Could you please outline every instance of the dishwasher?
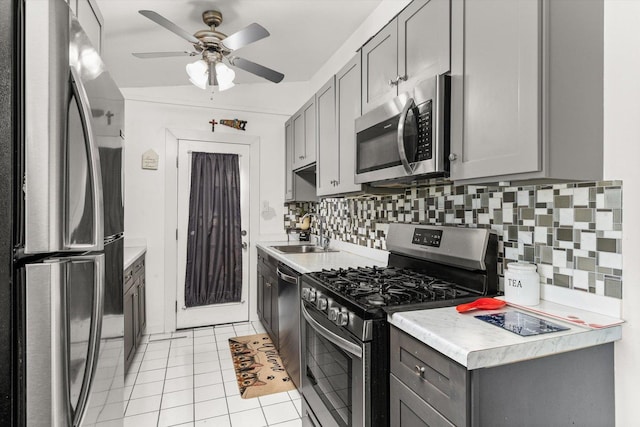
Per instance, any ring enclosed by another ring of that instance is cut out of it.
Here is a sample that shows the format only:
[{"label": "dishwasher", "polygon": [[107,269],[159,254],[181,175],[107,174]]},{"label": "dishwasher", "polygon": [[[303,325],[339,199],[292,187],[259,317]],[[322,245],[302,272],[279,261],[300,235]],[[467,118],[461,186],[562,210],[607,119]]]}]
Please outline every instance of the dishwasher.
[{"label": "dishwasher", "polygon": [[277,273],[278,281],[278,304],[279,312],[278,316],[279,352],[281,359],[286,370],[292,380],[298,389],[300,388],[300,316],[299,273],[286,265],[282,263],[278,263]]}]

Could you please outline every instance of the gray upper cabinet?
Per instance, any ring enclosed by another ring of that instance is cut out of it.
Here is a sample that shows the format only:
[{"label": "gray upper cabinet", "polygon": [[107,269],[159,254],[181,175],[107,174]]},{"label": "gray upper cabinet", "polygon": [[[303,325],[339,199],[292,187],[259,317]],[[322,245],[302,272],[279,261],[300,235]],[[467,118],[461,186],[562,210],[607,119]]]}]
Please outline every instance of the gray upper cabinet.
[{"label": "gray upper cabinet", "polygon": [[293,186],[293,132],[292,119],[289,119],[285,124],[285,201],[292,201],[294,197]]},{"label": "gray upper cabinet", "polygon": [[316,193],[316,184],[315,171],[308,168],[298,173],[294,172],[293,167],[294,145],[294,116],[285,122],[285,202],[300,201],[313,201],[317,200]]},{"label": "gray upper cabinet", "polygon": [[487,2],[452,0],[451,115],[451,179],[469,183],[536,179],[597,180],[602,178],[603,26],[603,2],[572,0],[553,2],[538,0],[498,0]]},{"label": "gray upper cabinet", "polygon": [[308,102],[303,105],[293,117],[293,144],[294,148],[293,153],[293,169],[296,170],[309,165],[315,161],[316,152],[316,122],[315,97],[312,97]]},{"label": "gray upper cabinet", "polygon": [[317,196],[331,194],[336,182],[338,174],[338,156],[339,146],[336,128],[335,76],[332,76],[328,82],[316,93],[317,125],[317,183]]},{"label": "gray upper cabinet", "polygon": [[103,26],[104,20],[95,0],[69,0],[70,7],[76,15],[82,27],[87,34],[93,46],[99,53],[103,53]]},{"label": "gray upper cabinet", "polygon": [[540,170],[539,142],[541,135],[540,93],[541,83],[540,32],[541,12],[539,0],[501,0],[489,2],[459,1],[454,0],[452,79],[452,153],[458,158],[450,163],[452,179],[462,179],[536,171]]},{"label": "gray upper cabinet", "polygon": [[356,55],[333,77],[320,90],[316,96],[317,109],[318,145],[317,180],[317,196],[323,196],[357,192],[362,190],[361,184],[355,184],[355,119],[361,115],[361,78],[360,55]]},{"label": "gray upper cabinet", "polygon": [[397,17],[398,45],[398,75],[405,79],[398,80],[398,93],[402,93],[411,89],[424,77],[447,73],[450,69],[450,0],[416,0],[409,4]]},{"label": "gray upper cabinet", "polygon": [[403,11],[362,47],[362,114],[367,112],[398,95],[413,88],[415,84],[425,77],[446,73],[450,70],[450,0],[414,0]]},{"label": "gray upper cabinet", "polygon": [[398,74],[397,59],[397,20],[394,19],[362,47],[362,111],[365,113],[391,99],[397,95],[397,87],[389,83],[395,80]]},{"label": "gray upper cabinet", "polygon": [[335,193],[345,193],[361,191],[363,185],[355,183],[355,154],[356,144],[355,119],[362,114],[361,105],[361,55],[357,55],[336,74],[336,97],[338,141],[339,146],[337,163],[339,172],[336,179]]}]

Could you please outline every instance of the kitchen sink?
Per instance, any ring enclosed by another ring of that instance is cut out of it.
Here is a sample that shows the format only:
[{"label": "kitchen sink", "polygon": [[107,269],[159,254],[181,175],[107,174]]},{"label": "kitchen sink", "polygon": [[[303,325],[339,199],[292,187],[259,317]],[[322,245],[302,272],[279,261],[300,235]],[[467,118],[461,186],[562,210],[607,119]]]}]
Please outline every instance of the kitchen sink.
[{"label": "kitchen sink", "polygon": [[319,253],[338,252],[337,250],[331,249],[323,249],[322,247],[314,245],[283,245],[281,246],[272,246],[270,247],[282,253],[292,254],[309,253]]}]

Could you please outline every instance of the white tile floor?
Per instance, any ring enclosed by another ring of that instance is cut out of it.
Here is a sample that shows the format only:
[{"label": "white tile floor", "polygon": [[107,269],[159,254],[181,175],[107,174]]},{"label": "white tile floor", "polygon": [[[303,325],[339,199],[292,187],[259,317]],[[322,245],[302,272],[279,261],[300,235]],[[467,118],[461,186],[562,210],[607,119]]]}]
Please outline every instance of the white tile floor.
[{"label": "white tile floor", "polygon": [[285,392],[252,399],[244,399],[240,397],[227,340],[232,337],[265,332],[259,322],[241,323],[179,331],[172,334],[159,334],[144,337],[125,378],[125,427],[170,426],[258,427],[263,426],[301,427],[301,395],[296,391]]}]

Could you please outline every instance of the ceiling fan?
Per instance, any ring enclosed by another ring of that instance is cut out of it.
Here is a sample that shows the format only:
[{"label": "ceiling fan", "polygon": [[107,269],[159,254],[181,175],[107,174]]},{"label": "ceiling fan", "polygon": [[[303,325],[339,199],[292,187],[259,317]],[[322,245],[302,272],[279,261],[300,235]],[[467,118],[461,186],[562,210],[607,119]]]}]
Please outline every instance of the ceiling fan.
[{"label": "ceiling fan", "polygon": [[216,10],[203,11],[202,20],[210,28],[198,31],[192,35],[156,12],[149,10],[139,10],[140,14],[191,43],[196,51],[160,52],[132,53],[135,57],[143,59],[182,56],[201,56],[201,59],[187,65],[186,70],[191,82],[202,89],[206,89],[207,83],[211,86],[217,85],[221,91],[234,86],[235,72],[222,62],[224,58],[231,65],[276,83],[281,82],[285,75],[274,70],[243,58],[232,55],[233,51],[271,35],[266,29],[257,23],[253,23],[242,29],[228,36],[216,30],[223,20],[222,13]]}]

